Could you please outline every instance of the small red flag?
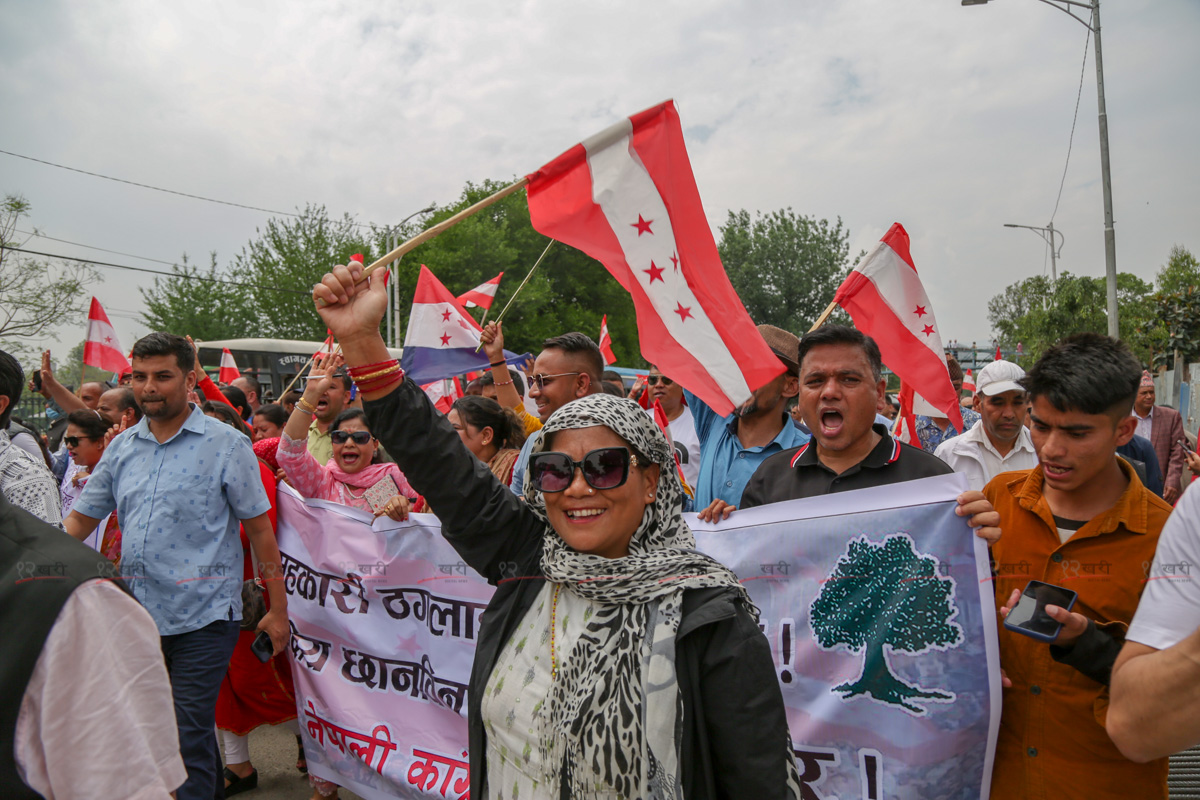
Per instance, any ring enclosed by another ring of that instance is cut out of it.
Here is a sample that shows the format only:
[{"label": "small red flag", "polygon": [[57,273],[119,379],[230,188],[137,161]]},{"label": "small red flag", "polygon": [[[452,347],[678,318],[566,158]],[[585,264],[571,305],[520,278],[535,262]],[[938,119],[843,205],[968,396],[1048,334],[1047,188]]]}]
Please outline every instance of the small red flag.
[{"label": "small red flag", "polygon": [[130,364],[121,350],[116,334],[103,308],[94,296],[91,301],[88,317],[88,323],[83,358],[83,363],[102,369],[120,373],[130,368]]},{"label": "small red flag", "polygon": [[612,349],[612,342],[607,325],[607,316],[603,315],[599,341],[599,348],[603,356],[605,365],[610,365],[615,363],[617,359]]},{"label": "small red flag", "polygon": [[228,384],[240,377],[240,372],[237,367],[233,356],[228,348],[223,348],[218,377],[218,382],[222,384]]},{"label": "small red flag", "polygon": [[998,344],[997,346],[994,359],[996,361],[1002,360],[1003,358],[1000,346]]},{"label": "small red flag", "polygon": [[461,295],[456,298],[458,302],[466,307],[480,307],[489,310],[494,300],[499,284],[504,273],[502,272],[492,279]]}]

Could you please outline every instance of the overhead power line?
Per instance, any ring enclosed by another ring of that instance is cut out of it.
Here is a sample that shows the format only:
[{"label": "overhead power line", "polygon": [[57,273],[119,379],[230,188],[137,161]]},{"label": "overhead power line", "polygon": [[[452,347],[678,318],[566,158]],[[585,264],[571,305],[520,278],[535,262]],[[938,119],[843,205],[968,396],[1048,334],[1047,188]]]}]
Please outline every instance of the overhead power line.
[{"label": "overhead power line", "polygon": [[[0,153],[33,162],[102,179],[151,190],[202,201],[277,215],[300,218],[304,215],[293,212],[289,212],[260,207],[203,196],[102,174],[0,149]],[[373,223],[361,223],[351,221],[352,226],[363,228],[370,228],[374,227]]]},{"label": "overhead power line", "polygon": [[264,285],[202,276],[198,274],[190,275],[119,264],[26,249],[6,245],[2,249],[26,254],[80,262],[100,266],[165,276],[172,278],[180,278],[225,284],[242,287],[295,294],[311,298],[311,292]]},{"label": "overhead power line", "polygon": [[1051,216],[1051,223],[1053,223],[1060,203],[1069,164],[1073,143],[1073,137],[1075,130],[1086,70],[1088,51],[1088,46],[1090,42],[1091,28],[1089,27],[1086,35],[1081,75],[1068,146],[1066,160],[1054,209]]},{"label": "overhead power line", "polygon": [[170,266],[177,266],[177,262],[169,261],[122,252],[54,237],[36,231],[25,231],[17,229],[16,233],[68,244],[75,246],[138,259],[163,264]]}]

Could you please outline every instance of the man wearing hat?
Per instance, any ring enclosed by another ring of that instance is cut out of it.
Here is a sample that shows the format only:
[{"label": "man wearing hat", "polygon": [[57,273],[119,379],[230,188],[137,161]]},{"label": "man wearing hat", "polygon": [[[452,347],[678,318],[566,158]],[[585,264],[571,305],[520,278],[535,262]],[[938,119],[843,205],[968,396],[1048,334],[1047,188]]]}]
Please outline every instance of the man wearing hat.
[{"label": "man wearing hat", "polygon": [[1018,382],[1025,376],[1024,370],[1015,363],[999,360],[990,363],[982,369],[977,378],[973,406],[981,419],[962,435],[943,441],[934,453],[957,472],[966,476],[971,489],[980,490],[995,476],[1003,472],[1032,469],[1038,462],[1030,435],[1024,424],[1027,411],[1027,394]]},{"label": "man wearing hat", "polygon": [[1172,504],[1180,497],[1182,473],[1186,458],[1186,448],[1182,421],[1180,413],[1166,406],[1155,406],[1155,387],[1149,371],[1143,371],[1132,414],[1137,420],[1136,435],[1148,439],[1154,447],[1164,479],[1163,499]]},{"label": "man wearing hat", "polygon": [[694,395],[685,389],[684,395],[693,415],[696,432],[700,442],[700,467],[695,490],[695,508],[704,509],[718,501],[734,507],[740,502],[745,485],[760,464],[771,455],[804,444],[810,438],[797,428],[786,410],[787,401],[798,394],[798,337],[777,327],[763,324],[756,327],[764,340],[786,368],[786,372],[758,389],[746,403],[725,418],[720,417]]}]

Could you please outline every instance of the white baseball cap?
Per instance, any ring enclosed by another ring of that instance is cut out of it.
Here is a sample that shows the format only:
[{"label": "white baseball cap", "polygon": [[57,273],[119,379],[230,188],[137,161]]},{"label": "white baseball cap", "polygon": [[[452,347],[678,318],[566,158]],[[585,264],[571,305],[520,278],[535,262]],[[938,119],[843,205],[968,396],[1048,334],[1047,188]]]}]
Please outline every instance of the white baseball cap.
[{"label": "white baseball cap", "polygon": [[1015,363],[1004,360],[997,360],[986,365],[976,376],[976,391],[986,396],[994,396],[1007,391],[1025,391],[1018,381],[1026,375],[1025,371]]}]

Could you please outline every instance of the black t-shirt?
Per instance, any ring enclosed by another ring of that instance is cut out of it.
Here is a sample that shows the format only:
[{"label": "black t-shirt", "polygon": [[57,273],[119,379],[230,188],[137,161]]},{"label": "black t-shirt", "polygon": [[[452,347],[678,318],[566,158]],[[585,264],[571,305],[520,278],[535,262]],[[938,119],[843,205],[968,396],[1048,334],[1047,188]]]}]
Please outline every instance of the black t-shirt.
[{"label": "black t-shirt", "polygon": [[932,454],[893,439],[882,424],[873,424],[873,430],[881,436],[880,441],[863,460],[839,475],[818,461],[816,441],[769,456],[758,468],[743,491],[740,508],[748,508],[771,503],[879,486],[949,473],[953,471],[947,464]]}]

